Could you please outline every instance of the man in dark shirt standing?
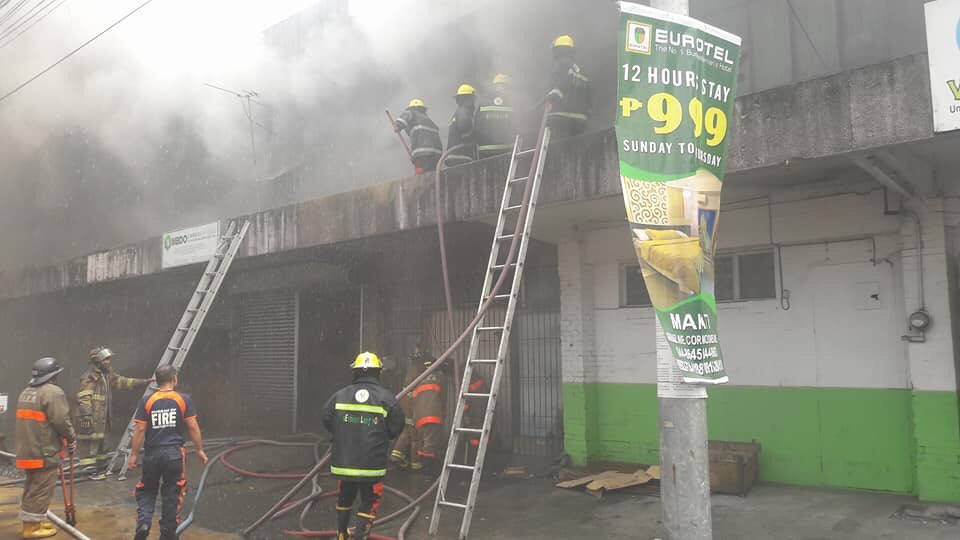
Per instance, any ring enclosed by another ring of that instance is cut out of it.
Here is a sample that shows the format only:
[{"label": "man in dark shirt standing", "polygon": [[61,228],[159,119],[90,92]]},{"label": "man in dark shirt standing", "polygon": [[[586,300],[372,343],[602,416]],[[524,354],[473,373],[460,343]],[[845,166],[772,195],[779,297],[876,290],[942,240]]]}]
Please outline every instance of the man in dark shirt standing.
[{"label": "man in dark shirt standing", "polygon": [[138,457],[141,446],[145,449],[142,477],[135,490],[137,505],[137,526],[135,540],[144,540],[148,538],[156,503],[158,491],[162,497],[160,522],[161,540],[175,540],[181,506],[186,487],[185,452],[183,448],[186,433],[189,437],[202,464],[206,464],[208,459],[203,449],[201,433],[191,397],[175,391],[178,381],[176,368],[170,365],[163,365],[156,370],[155,379],[159,387],[157,391],[141,399],[135,414],[136,429],[133,436],[128,468],[132,470],[138,466]]}]

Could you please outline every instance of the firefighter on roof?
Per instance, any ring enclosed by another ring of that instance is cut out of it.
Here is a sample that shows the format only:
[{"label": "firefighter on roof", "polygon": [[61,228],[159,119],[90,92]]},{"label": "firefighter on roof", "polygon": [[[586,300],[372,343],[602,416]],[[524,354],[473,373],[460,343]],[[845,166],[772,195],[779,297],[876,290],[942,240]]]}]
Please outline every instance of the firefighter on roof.
[{"label": "firefighter on roof", "polygon": [[450,123],[448,133],[448,154],[445,162],[445,166],[454,166],[471,162],[477,159],[477,149],[474,128],[476,93],[474,87],[468,84],[461,84],[454,97],[457,104],[457,108]]},{"label": "firefighter on roof", "polygon": [[[79,389],[76,396],[77,400],[76,425],[79,442],[79,465],[91,467],[98,471],[102,469],[107,459],[106,435],[110,430],[112,422],[112,390],[129,390],[146,386],[151,380],[124,377],[112,371],[112,352],[109,348],[97,347],[89,352],[91,368],[82,375]],[[95,474],[92,479],[104,479],[103,474]]]},{"label": "firefighter on roof", "polygon": [[64,391],[54,383],[63,369],[54,358],[42,358],[34,363],[30,384],[19,396],[16,415],[16,466],[25,471],[26,475],[23,491],[20,516],[23,528],[23,539],[47,538],[57,534],[57,529],[47,519],[46,515],[57,481],[60,463],[58,455],[65,444],[71,455],[76,450],[77,436],[69,418],[69,406]]},{"label": "firefighter on roof", "polygon": [[413,160],[416,174],[434,171],[442,153],[442,143],[437,125],[429,118],[425,104],[421,99],[414,99],[409,102],[408,107],[396,118],[395,130],[406,132],[411,142],[411,153]]},{"label": "firefighter on roof", "polygon": [[399,436],[404,427],[404,414],[392,392],[380,384],[381,361],[374,353],[364,352],[357,356],[351,365],[354,383],[336,392],[323,407],[323,425],[333,436],[331,472],[339,482],[339,493],[336,505],[338,540],[347,540],[352,507],[358,493],[360,497],[358,512],[359,523],[351,538],[366,540],[376,516],[384,488],[383,479],[386,474],[390,441]]},{"label": "firefighter on roof", "polygon": [[589,79],[575,62],[575,43],[570,35],[561,35],[553,43],[553,52],[552,87],[547,96],[547,101],[554,105],[548,119],[548,125],[555,136],[564,137],[578,135],[586,130],[592,97]]},{"label": "firefighter on roof", "polygon": [[503,74],[497,74],[493,81],[493,93],[481,102],[476,115],[476,128],[479,158],[489,157],[509,152],[512,148],[516,134],[516,130],[514,126],[514,110],[510,96],[509,88],[511,84],[510,76]]}]

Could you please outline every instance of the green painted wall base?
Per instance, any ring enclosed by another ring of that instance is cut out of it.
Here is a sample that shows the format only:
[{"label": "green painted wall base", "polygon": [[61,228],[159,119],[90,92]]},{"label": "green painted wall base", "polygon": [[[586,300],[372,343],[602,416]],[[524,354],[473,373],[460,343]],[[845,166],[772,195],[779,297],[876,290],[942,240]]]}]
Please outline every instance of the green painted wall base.
[{"label": "green painted wall base", "polygon": [[[867,489],[917,494],[926,501],[960,501],[960,442],[956,394],[887,389],[792,388],[724,386],[709,389],[708,416],[710,439],[761,442],[761,476],[762,480],[804,485]],[[564,384],[565,448],[576,464],[603,460],[642,463],[659,463],[656,386],[636,384]]]}]

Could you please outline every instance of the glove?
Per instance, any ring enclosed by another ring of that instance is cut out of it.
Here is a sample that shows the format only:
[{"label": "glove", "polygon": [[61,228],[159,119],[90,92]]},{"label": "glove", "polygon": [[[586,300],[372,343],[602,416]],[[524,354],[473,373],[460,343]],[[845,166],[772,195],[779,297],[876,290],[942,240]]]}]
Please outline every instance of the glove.
[{"label": "glove", "polygon": [[66,447],[69,454],[73,454],[76,453],[78,445],[77,440],[75,439],[67,444]]},{"label": "glove", "polygon": [[401,132],[403,128],[400,122],[395,122],[394,125],[394,129],[396,133],[397,133]]},{"label": "glove", "polygon": [[94,429],[93,416],[83,416],[78,419],[76,430],[78,434],[83,435],[89,435],[93,433]]},{"label": "glove", "polygon": [[554,88],[547,95],[547,100],[553,102],[557,102],[563,99],[563,94],[561,90]]}]

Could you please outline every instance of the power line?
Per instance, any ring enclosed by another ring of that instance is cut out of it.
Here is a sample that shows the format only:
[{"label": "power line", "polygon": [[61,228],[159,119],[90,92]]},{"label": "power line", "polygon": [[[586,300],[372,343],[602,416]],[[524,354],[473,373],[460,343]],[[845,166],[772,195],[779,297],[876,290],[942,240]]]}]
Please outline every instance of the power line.
[{"label": "power line", "polygon": [[20,0],[6,12],[0,15],[0,24],[4,24],[11,18],[26,4],[27,0]]},{"label": "power line", "polygon": [[800,27],[803,33],[816,55],[824,69],[829,69],[829,67],[812,39],[802,21],[799,17],[793,5],[791,0],[786,0],[786,3],[791,11],[794,18]]},{"label": "power line", "polygon": [[0,44],[0,49],[4,48],[12,43],[22,35],[41,22],[48,16],[54,12],[68,0],[59,0],[59,2],[41,16],[8,40],[4,43]]},{"label": "power line", "polygon": [[112,29],[149,4],[154,0],[147,0],[100,32],[40,72],[28,79],[12,90],[0,97],[0,102],[4,101],[63,62]]},{"label": "power line", "polygon": [[40,15],[49,7],[58,0],[43,0],[21,16],[0,32],[0,40],[7,38],[23,27],[29,24]]}]

